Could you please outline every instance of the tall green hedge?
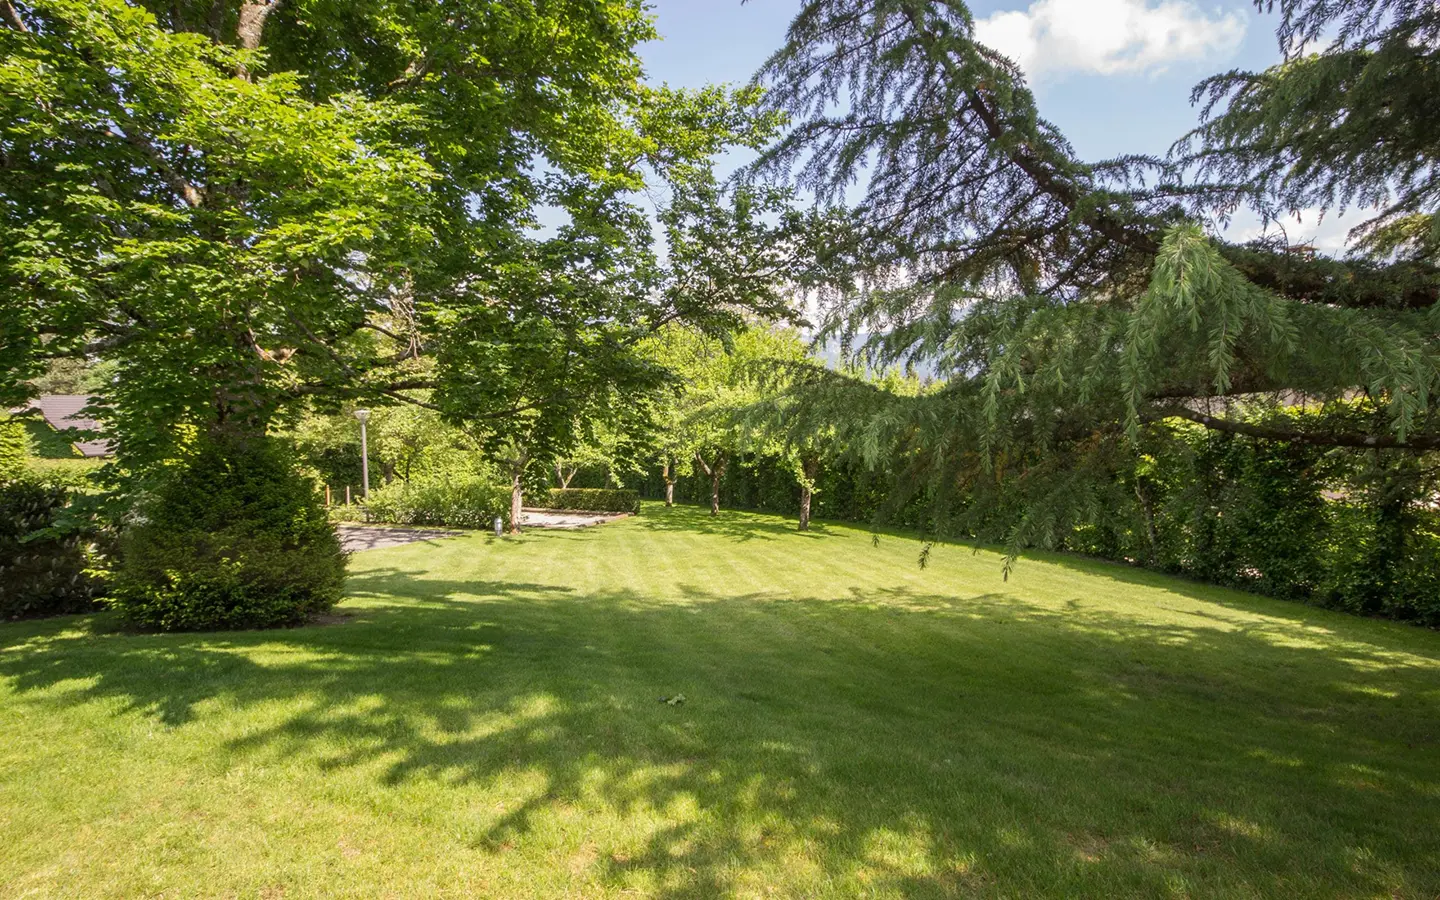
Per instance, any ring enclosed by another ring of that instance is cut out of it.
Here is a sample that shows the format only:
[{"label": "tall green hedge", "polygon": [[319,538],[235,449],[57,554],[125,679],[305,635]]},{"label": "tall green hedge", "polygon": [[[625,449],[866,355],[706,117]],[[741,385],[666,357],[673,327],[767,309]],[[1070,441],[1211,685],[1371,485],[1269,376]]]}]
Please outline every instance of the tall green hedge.
[{"label": "tall green hedge", "polygon": [[30,449],[30,439],[24,423],[0,411],[0,483],[19,477],[25,469]]},{"label": "tall green hedge", "polygon": [[625,513],[638,514],[640,510],[640,500],[637,491],[625,489],[591,488],[550,489],[536,499],[538,505],[548,509],[578,511]]},{"label": "tall green hedge", "polygon": [[[747,455],[731,459],[721,483],[721,508],[748,509],[794,516],[799,510],[800,488],[792,471],[769,458]],[[817,489],[812,500],[812,514],[815,518],[868,523],[875,519],[890,496],[891,480],[887,472],[871,472],[847,462],[821,467],[817,479]],[[707,476],[689,475],[676,478],[675,498],[678,502],[708,504],[710,499],[710,483]],[[661,500],[664,496],[664,482],[657,469],[627,480],[645,500]],[[921,527],[923,498],[906,503],[888,519],[889,523],[907,527]],[[605,473],[584,471],[577,475],[575,481],[583,485],[603,481]]]}]

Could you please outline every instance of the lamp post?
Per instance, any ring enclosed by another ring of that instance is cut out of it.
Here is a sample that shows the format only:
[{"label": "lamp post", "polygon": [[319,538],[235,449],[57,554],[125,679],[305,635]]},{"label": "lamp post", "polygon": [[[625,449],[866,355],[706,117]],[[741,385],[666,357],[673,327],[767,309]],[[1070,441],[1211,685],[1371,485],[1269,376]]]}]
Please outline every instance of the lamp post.
[{"label": "lamp post", "polygon": [[354,414],[360,424],[362,459],[362,496],[368,501],[369,489],[368,462],[367,423],[371,412],[367,409],[355,409]]}]

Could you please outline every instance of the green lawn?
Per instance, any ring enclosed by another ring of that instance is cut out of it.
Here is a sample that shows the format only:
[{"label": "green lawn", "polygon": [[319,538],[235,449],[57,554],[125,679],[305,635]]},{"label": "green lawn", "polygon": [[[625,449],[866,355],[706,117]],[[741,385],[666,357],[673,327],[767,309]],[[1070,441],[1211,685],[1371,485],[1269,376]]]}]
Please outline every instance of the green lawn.
[{"label": "green lawn", "polygon": [[1025,561],[1005,584],[997,555],[941,546],[921,571],[914,541],[831,524],[801,536],[781,519],[730,512],[713,524],[697,510],[646,507],[643,517],[587,531],[497,539],[482,535],[357,555],[345,623],[268,633],[146,637],[115,632],[106,616],[0,626],[0,896],[768,897],[1434,897],[1440,893],[1440,634],[1217,590],[1117,567],[1060,557]]}]

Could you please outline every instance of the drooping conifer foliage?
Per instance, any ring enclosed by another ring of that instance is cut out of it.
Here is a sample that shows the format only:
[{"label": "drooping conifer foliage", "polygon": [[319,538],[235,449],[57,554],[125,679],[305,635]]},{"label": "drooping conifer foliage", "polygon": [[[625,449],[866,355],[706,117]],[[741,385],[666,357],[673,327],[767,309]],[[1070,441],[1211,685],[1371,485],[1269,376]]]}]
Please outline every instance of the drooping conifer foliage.
[{"label": "drooping conifer foliage", "polygon": [[[1285,62],[1263,72],[1232,72],[1210,78],[1195,88],[1195,100],[1204,100],[1205,123],[1176,149],[1210,181],[1233,188],[1235,201],[1252,204],[1271,217],[1303,210],[1361,208],[1371,214],[1355,233],[1363,250],[1374,256],[1433,261],[1440,237],[1435,211],[1440,201],[1440,180],[1435,169],[1440,152],[1440,74],[1435,65],[1440,38],[1440,15],[1432,4],[1391,0],[1364,3],[1303,0],[1265,1],[1263,8],[1281,13],[1279,36]],[[1399,306],[1429,306],[1436,298],[1433,280],[1405,288],[1398,285],[1374,297],[1377,303]],[[1392,271],[1418,274],[1429,270],[1397,266]]]},{"label": "drooping conifer foliage", "polygon": [[[793,129],[756,165],[756,175],[792,178],[827,205],[844,205],[849,184],[864,186],[852,208],[859,236],[835,251],[858,277],[822,303],[823,329],[872,361],[921,364],[948,382],[884,414],[889,436],[869,448],[899,472],[904,494],[928,494],[935,528],[973,531],[1002,521],[1013,547],[1064,544],[1099,511],[1125,501],[1143,446],[1179,419],[1240,439],[1382,455],[1378,463],[1440,449],[1440,424],[1432,401],[1440,387],[1440,286],[1427,229],[1436,210],[1433,133],[1434,10],[1426,3],[1285,1],[1280,38],[1288,59],[1264,74],[1231,73],[1200,85],[1204,120],[1168,157],[1083,161],[1041,113],[1015,64],[975,40],[973,15],[960,0],[811,0],[792,23],[786,44],[760,71],[771,104],[793,116]],[[1337,259],[1271,239],[1236,245],[1217,228],[1242,203],[1271,215],[1305,207],[1380,206],[1354,253]],[[1424,476],[1404,477],[1412,500],[1430,490]]]}]

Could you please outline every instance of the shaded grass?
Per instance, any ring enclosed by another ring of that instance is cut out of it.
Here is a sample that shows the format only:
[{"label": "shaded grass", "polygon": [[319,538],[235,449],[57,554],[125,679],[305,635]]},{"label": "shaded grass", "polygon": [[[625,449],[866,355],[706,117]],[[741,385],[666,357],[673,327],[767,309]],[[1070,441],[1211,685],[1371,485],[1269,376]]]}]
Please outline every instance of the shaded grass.
[{"label": "shaded grass", "polygon": [[777,517],[646,506],[643,516],[604,527],[499,540],[482,535],[369,552],[353,559],[346,624],[231,635],[143,636],[116,633],[104,615],[0,627],[0,895],[656,897],[1436,896],[1440,883],[1440,635],[1063,557],[1025,561],[1006,584],[996,555],[941,545],[922,572],[915,542],[830,523],[805,536]]},{"label": "shaded grass", "polygon": [[79,459],[83,458],[73,444],[76,434],[73,430],[62,432],[51,427],[37,409],[28,409],[15,414],[15,418],[21,421],[30,438],[32,451],[37,458],[46,460],[71,459]]}]

